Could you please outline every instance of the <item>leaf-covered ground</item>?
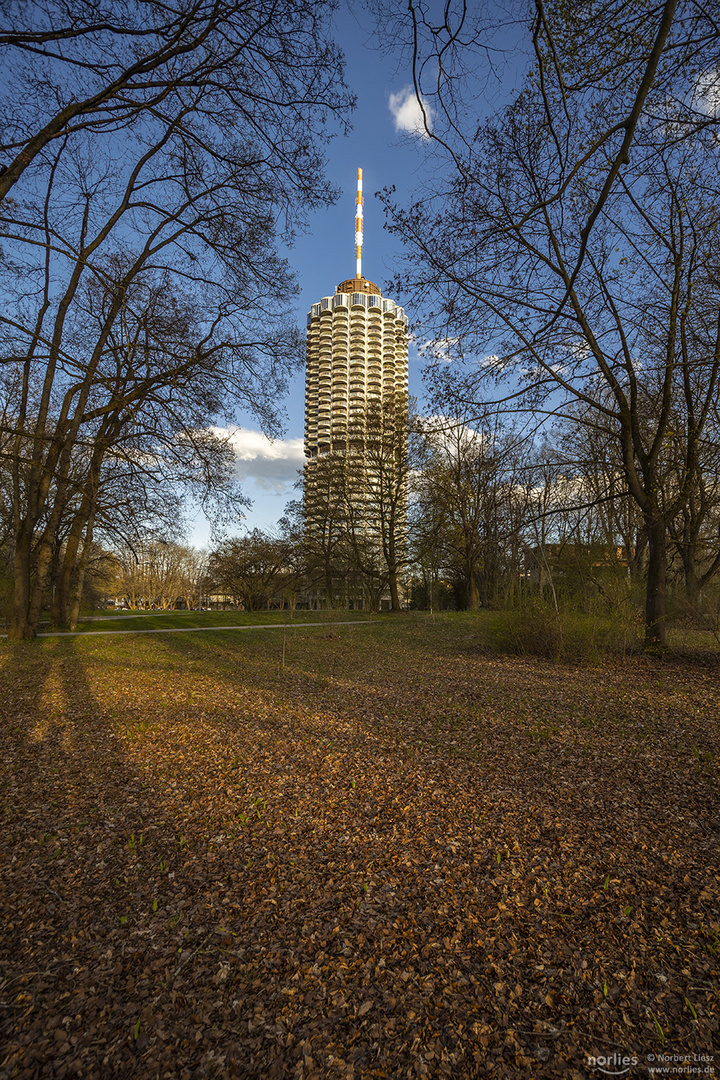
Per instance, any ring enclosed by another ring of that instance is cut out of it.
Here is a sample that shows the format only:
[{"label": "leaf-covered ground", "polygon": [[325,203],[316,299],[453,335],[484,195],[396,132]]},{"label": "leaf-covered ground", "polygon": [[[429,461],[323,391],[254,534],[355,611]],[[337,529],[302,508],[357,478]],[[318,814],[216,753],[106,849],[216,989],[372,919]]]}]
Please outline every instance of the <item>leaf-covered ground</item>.
[{"label": "leaf-covered ground", "polygon": [[405,618],[356,627],[56,639],[0,650],[3,815],[0,848],[0,1076],[5,1077],[158,1078],[596,1077],[596,1063],[627,1076],[720,1074],[719,666],[635,657],[592,668],[486,654],[475,646],[472,620]]}]

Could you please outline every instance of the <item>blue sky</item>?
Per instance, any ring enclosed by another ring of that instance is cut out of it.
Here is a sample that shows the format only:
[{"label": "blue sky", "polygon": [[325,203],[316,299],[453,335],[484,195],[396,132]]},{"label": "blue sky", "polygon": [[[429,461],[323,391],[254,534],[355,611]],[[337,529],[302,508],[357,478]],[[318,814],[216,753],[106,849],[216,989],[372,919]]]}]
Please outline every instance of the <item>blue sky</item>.
[{"label": "blue sky", "polygon": [[[313,216],[306,231],[287,254],[299,280],[298,325],[305,331],[307,310],[322,297],[333,294],[338,283],[355,275],[355,199],[357,167],[363,168],[364,208],[363,275],[379,285],[386,296],[386,282],[393,276],[399,253],[396,240],[383,228],[384,214],[374,192],[395,185],[397,201],[407,205],[420,185],[423,171],[428,165],[425,156],[426,142],[414,127],[419,121],[419,111],[413,95],[411,70],[398,67],[398,58],[382,54],[375,46],[360,5],[353,11],[343,5],[336,16],[334,37],[346,55],[346,81],[358,100],[350,136],[334,138],[328,149],[328,179],[343,191],[336,205]],[[295,376],[283,405],[287,415],[285,438],[269,443],[249,416],[238,417],[238,428],[233,437],[237,455],[237,469],[246,495],[254,501],[244,520],[228,530],[236,535],[254,527],[271,528],[282,515],[287,501],[300,496],[293,486],[303,462],[304,376],[302,371]],[[409,391],[422,403],[421,359],[411,343],[409,369]],[[191,542],[200,547],[209,544],[209,527],[200,517],[191,528]],[[411,325],[418,314],[407,310]]]}]

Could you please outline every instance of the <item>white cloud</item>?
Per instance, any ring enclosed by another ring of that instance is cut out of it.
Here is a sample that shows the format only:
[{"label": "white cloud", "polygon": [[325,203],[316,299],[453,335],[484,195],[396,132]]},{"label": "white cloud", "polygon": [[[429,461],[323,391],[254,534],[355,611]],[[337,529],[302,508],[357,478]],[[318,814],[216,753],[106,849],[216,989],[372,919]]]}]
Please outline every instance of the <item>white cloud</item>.
[{"label": "white cloud", "polygon": [[304,461],[303,438],[271,440],[260,431],[238,427],[214,429],[217,434],[228,437],[236,458],[235,469],[237,476],[242,480],[251,480],[262,490],[279,493],[288,490],[298,478],[298,470],[302,468]]},{"label": "white cloud", "polygon": [[720,68],[707,71],[700,76],[695,87],[695,99],[699,107],[706,115],[718,118],[720,114]]},{"label": "white cloud", "polygon": [[421,355],[427,355],[440,362],[451,363],[453,358],[451,352],[454,346],[459,344],[460,338],[454,338],[449,338],[430,340],[426,340],[419,348]]},{"label": "white cloud", "polygon": [[418,99],[412,86],[405,86],[400,92],[389,95],[389,106],[395,125],[396,130],[424,138],[428,138],[431,127],[432,115],[428,102],[424,98]]},{"label": "white cloud", "polygon": [[488,354],[481,360],[478,362],[480,367],[492,370],[501,370],[505,367],[505,362],[498,354]]},{"label": "white cloud", "polygon": [[479,449],[493,441],[487,434],[467,425],[456,418],[443,414],[436,414],[422,418],[421,422],[425,434],[432,439],[436,446],[442,451],[453,457],[457,455],[459,449],[466,450]]},{"label": "white cloud", "polygon": [[416,363],[420,360],[422,344],[411,331],[408,335],[408,360],[409,364]]},{"label": "white cloud", "polygon": [[585,338],[578,336],[569,339],[564,342],[564,350],[570,357],[572,361],[583,361],[591,358],[591,349]]}]

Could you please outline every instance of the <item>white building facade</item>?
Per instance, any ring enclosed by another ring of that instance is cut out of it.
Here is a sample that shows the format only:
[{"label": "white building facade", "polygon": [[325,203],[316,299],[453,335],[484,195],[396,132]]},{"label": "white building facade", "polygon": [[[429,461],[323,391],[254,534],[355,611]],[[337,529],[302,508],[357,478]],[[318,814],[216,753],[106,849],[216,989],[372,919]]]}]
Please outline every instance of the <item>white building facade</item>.
[{"label": "white building facade", "polygon": [[408,383],[408,320],[403,308],[393,300],[382,296],[378,286],[362,277],[340,283],[333,296],[323,297],[308,313],[305,408],[305,455],[310,466],[315,459],[332,451],[363,453],[367,410],[389,401],[407,403]]}]

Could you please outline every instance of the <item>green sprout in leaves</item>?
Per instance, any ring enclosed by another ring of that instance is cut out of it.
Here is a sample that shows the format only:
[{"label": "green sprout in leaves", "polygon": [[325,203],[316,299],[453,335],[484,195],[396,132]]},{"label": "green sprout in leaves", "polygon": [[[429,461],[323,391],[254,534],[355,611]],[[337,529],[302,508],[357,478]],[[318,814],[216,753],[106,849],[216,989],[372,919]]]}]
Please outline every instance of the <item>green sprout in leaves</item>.
[{"label": "green sprout in leaves", "polygon": [[650,1014],[654,1022],[655,1027],[661,1042],[661,1046],[664,1047],[665,1043],[665,1037],[664,1032],[657,1018],[651,1009]]}]

